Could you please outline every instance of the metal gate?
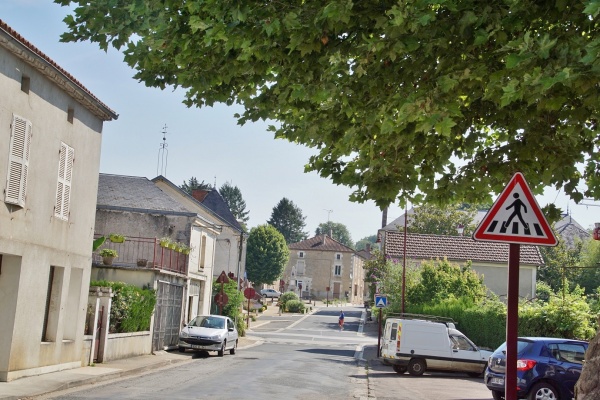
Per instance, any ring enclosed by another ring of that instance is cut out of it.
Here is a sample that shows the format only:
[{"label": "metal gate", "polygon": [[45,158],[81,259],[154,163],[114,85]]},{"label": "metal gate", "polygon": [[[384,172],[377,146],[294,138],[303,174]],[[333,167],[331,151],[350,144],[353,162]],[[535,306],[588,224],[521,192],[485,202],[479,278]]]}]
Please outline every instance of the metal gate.
[{"label": "metal gate", "polygon": [[181,315],[183,296],[183,286],[167,282],[159,281],[158,284],[153,335],[153,351],[166,349],[177,345],[179,332],[181,328]]}]

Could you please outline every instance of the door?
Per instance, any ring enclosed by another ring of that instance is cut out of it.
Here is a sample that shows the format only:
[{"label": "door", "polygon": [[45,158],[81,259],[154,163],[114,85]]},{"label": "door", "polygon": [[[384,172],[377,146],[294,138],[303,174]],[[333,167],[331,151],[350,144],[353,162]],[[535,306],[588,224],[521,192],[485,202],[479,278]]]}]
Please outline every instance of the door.
[{"label": "door", "polygon": [[333,285],[333,298],[338,299],[340,298],[341,283],[339,282],[334,282]]},{"label": "door", "polygon": [[387,321],[384,332],[381,351],[381,355],[384,357],[396,357],[396,353],[399,348],[400,340],[401,324],[395,321]]},{"label": "door", "polygon": [[483,372],[485,365],[485,360],[482,360],[481,354],[477,347],[465,336],[453,334],[449,336],[452,346],[452,355],[453,359],[452,364],[452,370],[456,371],[475,372]]},{"label": "door", "polygon": [[168,348],[177,346],[179,333],[181,326],[181,315],[183,296],[183,286],[174,284],[167,282],[159,281],[157,291],[157,301],[155,309],[155,317],[153,335],[153,350],[163,350]]}]

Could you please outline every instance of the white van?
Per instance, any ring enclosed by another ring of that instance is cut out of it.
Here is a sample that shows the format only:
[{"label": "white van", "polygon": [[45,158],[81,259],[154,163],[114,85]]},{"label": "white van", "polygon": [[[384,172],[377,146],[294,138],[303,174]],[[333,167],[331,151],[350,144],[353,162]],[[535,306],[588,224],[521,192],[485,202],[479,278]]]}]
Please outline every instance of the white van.
[{"label": "white van", "polygon": [[[385,327],[381,344],[380,359],[384,364],[391,365],[397,373],[402,374],[408,371],[411,375],[418,376],[428,370],[464,372],[473,377],[482,375],[492,351],[481,350],[476,346],[466,336],[456,329],[454,323],[428,319],[407,319],[406,315],[402,318],[388,318]],[[426,318],[424,315],[415,318]]]}]

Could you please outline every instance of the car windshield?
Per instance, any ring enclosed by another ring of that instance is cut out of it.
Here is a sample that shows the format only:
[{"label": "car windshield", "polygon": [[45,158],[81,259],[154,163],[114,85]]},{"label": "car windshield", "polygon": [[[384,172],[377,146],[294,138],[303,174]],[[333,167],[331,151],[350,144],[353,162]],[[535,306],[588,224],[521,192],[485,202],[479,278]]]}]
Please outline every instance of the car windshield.
[{"label": "car windshield", "polygon": [[187,326],[200,327],[216,329],[225,329],[225,319],[221,318],[209,316],[196,316]]}]

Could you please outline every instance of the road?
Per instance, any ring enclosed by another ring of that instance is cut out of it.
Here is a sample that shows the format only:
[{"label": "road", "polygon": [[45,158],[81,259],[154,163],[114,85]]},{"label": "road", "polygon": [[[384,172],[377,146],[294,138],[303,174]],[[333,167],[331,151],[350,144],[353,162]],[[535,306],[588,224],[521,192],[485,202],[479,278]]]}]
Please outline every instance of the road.
[{"label": "road", "polygon": [[337,328],[338,307],[322,308],[310,315],[263,316],[251,325],[250,335],[261,338],[263,344],[239,351],[236,355],[226,354],[222,359],[213,353],[189,353],[189,361],[140,376],[113,381],[107,384],[79,388],[53,394],[44,399],[96,400],[103,399],[271,399],[353,399],[468,400],[490,400],[491,394],[479,379],[473,379],[461,374],[426,374],[421,377],[413,377],[407,374],[400,376],[376,360],[356,362],[363,356],[362,348],[376,349],[377,338],[372,325],[363,330],[361,320],[362,308],[344,308],[346,324],[343,332]]}]

